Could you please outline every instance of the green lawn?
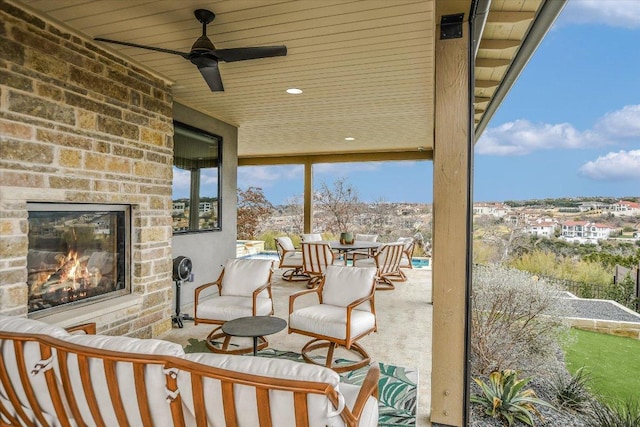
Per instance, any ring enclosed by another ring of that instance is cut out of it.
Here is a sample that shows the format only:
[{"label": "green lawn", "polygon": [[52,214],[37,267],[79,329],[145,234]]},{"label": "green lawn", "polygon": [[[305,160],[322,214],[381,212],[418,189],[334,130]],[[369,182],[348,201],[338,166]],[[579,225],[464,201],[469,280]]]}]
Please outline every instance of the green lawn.
[{"label": "green lawn", "polygon": [[592,378],[592,389],[606,401],[627,401],[632,400],[638,402],[640,398],[640,340],[615,336],[580,330],[573,329],[574,342],[565,345],[566,361],[569,370],[572,374],[583,365]]}]

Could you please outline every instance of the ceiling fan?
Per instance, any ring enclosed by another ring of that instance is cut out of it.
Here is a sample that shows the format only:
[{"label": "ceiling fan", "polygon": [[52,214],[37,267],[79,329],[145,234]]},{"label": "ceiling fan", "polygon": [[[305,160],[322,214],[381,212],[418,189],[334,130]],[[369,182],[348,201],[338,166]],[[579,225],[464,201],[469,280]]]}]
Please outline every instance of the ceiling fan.
[{"label": "ceiling fan", "polygon": [[93,40],[157,51],[181,56],[196,65],[211,91],[224,91],[221,77],[218,66],[218,61],[232,62],[270,57],[283,56],[287,54],[287,46],[270,46],[220,49],[216,49],[206,34],[206,26],[216,18],[214,13],[205,9],[196,9],[193,14],[202,25],[202,35],[197,39],[188,53],[167,49],[97,37]]}]

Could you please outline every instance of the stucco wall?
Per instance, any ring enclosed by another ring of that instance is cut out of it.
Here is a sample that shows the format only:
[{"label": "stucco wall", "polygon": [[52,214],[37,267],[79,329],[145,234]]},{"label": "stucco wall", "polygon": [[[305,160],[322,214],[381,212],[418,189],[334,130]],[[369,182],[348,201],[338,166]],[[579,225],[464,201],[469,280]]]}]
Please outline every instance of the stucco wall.
[{"label": "stucco wall", "polygon": [[66,202],[127,204],[132,207],[131,283],[132,295],[83,309],[72,309],[51,321],[66,323],[78,319],[97,322],[101,333],[149,337],[163,333],[171,327],[173,284],[171,278],[172,253],[171,192],[173,154],[172,97],[169,83],[105,51],[93,42],[6,2],[0,3],[0,314],[27,315],[26,259],[28,248],[27,202]]},{"label": "stucco wall", "polygon": [[192,260],[193,265],[194,281],[182,283],[181,306],[193,303],[193,291],[196,286],[215,280],[221,271],[221,265],[229,258],[235,258],[237,218],[236,212],[237,198],[237,128],[175,102],[174,107],[174,118],[178,121],[209,132],[222,137],[222,158],[221,197],[222,209],[221,216],[222,222],[220,231],[193,233],[174,236],[172,247],[173,257],[186,256]]}]

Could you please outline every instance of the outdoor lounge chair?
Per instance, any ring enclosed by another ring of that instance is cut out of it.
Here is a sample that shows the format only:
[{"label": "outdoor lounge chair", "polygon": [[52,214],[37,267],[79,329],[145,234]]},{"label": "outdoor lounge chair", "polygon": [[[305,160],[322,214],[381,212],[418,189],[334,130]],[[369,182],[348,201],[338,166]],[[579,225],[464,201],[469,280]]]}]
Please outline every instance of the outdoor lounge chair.
[{"label": "outdoor lounge chair", "polygon": [[[230,320],[242,317],[253,316],[265,316],[273,314],[273,305],[271,283],[274,261],[266,259],[228,259],[217,281],[198,286],[195,290],[194,297],[194,325],[201,323],[219,325],[207,336],[207,345],[211,351],[219,353],[242,354],[253,350],[253,346],[250,346],[229,350],[229,346],[231,337],[221,332],[221,325]],[[208,298],[201,294],[202,291],[215,285],[218,289],[217,296]],[[264,337],[260,337],[260,343],[257,349],[261,350],[269,344]],[[218,339],[223,339],[222,346],[217,345]]]},{"label": "outdoor lounge chair", "polygon": [[288,281],[296,281],[309,280],[309,276],[303,272],[303,261],[302,252],[295,249],[291,238],[284,236],[275,238],[276,247],[279,258],[279,263],[278,268],[288,269],[283,272],[282,279]]},{"label": "outdoor lounge chair", "polygon": [[301,245],[302,249],[303,265],[303,272],[309,276],[308,288],[313,288],[320,282],[325,272],[326,268],[336,262],[336,256],[329,243],[307,243],[303,242]]},{"label": "outdoor lounge chair", "polygon": [[[321,364],[309,354],[313,351],[327,347],[327,353],[323,364],[339,373],[360,368],[370,363],[370,357],[364,348],[357,343],[358,340],[377,330],[374,298],[376,277],[376,269],[371,267],[367,268],[340,266],[327,266],[325,275],[316,289],[303,291],[290,295],[289,302],[289,333],[297,333],[314,338],[302,347],[301,353],[306,363]],[[338,346],[344,347],[361,358],[353,363],[334,365],[334,352]],[[316,293],[318,303],[295,310],[295,300],[302,295]]]},{"label": "outdoor lounge chair", "polygon": [[405,277],[400,270],[400,263],[403,253],[404,243],[398,242],[385,244],[379,247],[375,255],[365,259],[358,259],[354,260],[354,266],[361,267],[377,267],[377,289],[382,290],[393,290],[395,287],[392,281],[394,277]]}]

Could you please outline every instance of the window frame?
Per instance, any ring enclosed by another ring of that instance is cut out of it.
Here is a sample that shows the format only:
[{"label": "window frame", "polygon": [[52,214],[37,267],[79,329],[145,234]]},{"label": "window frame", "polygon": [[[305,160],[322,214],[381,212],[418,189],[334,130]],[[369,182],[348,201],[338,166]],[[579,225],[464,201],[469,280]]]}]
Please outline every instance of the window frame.
[{"label": "window frame", "polygon": [[[187,230],[176,230],[172,223],[172,231],[173,235],[181,235],[199,233],[217,232],[222,230],[222,166],[223,162],[222,153],[223,139],[221,136],[176,120],[173,121],[175,136],[175,129],[179,127],[187,131],[195,133],[207,138],[217,141],[217,200],[213,205],[217,206],[217,221],[214,227],[206,229],[201,229],[193,228],[194,221],[193,218],[197,218],[200,204],[200,173],[196,177],[192,170],[189,191],[189,225]],[[172,169],[176,167],[175,163],[175,138],[174,141]],[[173,187],[172,190],[172,213],[173,211],[173,204],[175,200],[173,197]],[[194,198],[197,198],[197,203],[193,203]],[[201,168],[197,170],[200,171],[205,168]]]}]

